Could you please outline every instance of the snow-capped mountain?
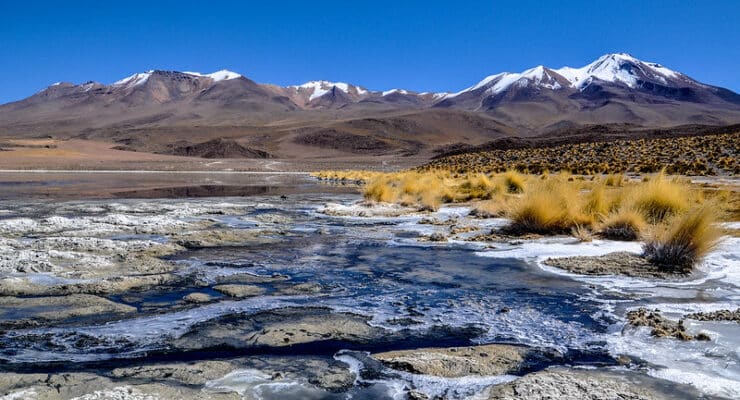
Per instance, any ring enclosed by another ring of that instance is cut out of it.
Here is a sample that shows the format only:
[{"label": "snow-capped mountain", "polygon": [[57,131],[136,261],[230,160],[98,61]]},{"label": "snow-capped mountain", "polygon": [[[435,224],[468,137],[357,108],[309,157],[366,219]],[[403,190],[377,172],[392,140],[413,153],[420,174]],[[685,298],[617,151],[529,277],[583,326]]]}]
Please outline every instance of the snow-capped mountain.
[{"label": "snow-capped mountain", "polygon": [[623,85],[630,89],[639,89],[655,85],[677,88],[682,87],[707,87],[681,73],[652,62],[643,62],[625,53],[605,54],[594,62],[580,68],[566,67],[555,69],[539,66],[532,68],[520,73],[514,73],[506,72],[488,76],[475,85],[445,97],[451,99],[471,93],[486,95],[497,95],[512,88],[526,88],[554,90],[574,90],[583,91],[593,84],[604,84]]},{"label": "snow-capped mountain", "polygon": [[[700,83],[679,72],[672,70],[657,63],[642,61],[626,53],[607,54],[580,68],[564,67],[554,69],[543,66],[537,66],[519,73],[504,72],[491,75],[472,86],[455,93],[419,93],[399,88],[382,91],[371,91],[364,87],[348,83],[320,80],[284,87],[272,85],[260,85],[263,97],[268,92],[275,96],[284,96],[298,108],[336,108],[361,102],[423,107],[429,106],[462,108],[474,111],[489,110],[502,103],[531,101],[541,97],[563,96],[572,100],[580,98],[592,100],[599,97],[620,98],[627,94],[634,96],[654,95],[666,101],[670,99],[682,101],[726,101],[737,104],[737,95],[729,91]],[[72,94],[131,91],[138,87],[145,86],[154,77],[159,79],[159,86],[166,85],[161,78],[165,77],[177,83],[178,96],[168,95],[154,97],[165,101],[185,95],[190,91],[194,93],[228,81],[250,81],[239,73],[223,70],[212,73],[159,71],[153,70],[134,74],[108,85],[92,82],[79,85],[60,83],[51,86],[41,93],[57,95],[64,93]]]},{"label": "snow-capped mountain", "polygon": [[[0,131],[23,134],[44,133],[114,132],[118,135],[129,130],[183,128],[211,131],[214,126],[229,126],[233,129],[264,132],[281,131],[280,124],[288,124],[288,130],[311,132],[319,128],[382,135],[384,142],[389,136],[405,131],[408,147],[415,148],[416,135],[458,135],[464,141],[470,131],[482,135],[516,132],[531,135],[573,127],[603,124],[626,124],[643,127],[663,127],[689,124],[720,125],[740,123],[740,96],[732,91],[701,83],[685,75],[654,62],[646,62],[624,53],[607,54],[584,66],[553,68],[538,66],[518,73],[504,72],[488,76],[472,86],[455,93],[417,92],[401,88],[374,90],[355,84],[322,80],[287,86],[257,83],[238,73],[225,70],[209,73],[152,70],[133,74],[110,84],[87,82],[80,84],[56,83],[26,99],[0,106]],[[308,143],[338,143],[314,132]],[[351,143],[365,143],[352,138]]]},{"label": "snow-capped mountain", "polygon": [[[728,90],[703,84],[683,74],[653,62],[645,62],[625,53],[607,54],[580,68],[564,67],[555,69],[539,66],[520,73],[505,72],[489,76],[474,85],[459,92],[448,95],[434,105],[438,107],[459,108],[499,114],[518,104],[537,104],[538,109],[544,108],[553,114],[592,110],[604,107],[617,108],[633,108],[623,104],[662,104],[674,106],[681,102],[700,104],[715,104],[733,108],[740,104],[740,96]],[[638,121],[644,113],[635,113]],[[702,113],[694,115],[699,122]]]},{"label": "snow-capped mountain", "polygon": [[322,80],[312,81],[299,85],[289,86],[283,89],[286,95],[299,105],[312,108],[319,107],[329,107],[357,102],[367,97],[371,92],[362,87],[342,82],[334,82]]},{"label": "snow-capped mountain", "polygon": [[680,73],[667,68],[657,63],[641,61],[625,53],[618,53],[604,55],[595,61],[581,68],[563,67],[553,71],[568,80],[572,87],[583,89],[595,80],[613,83],[622,83],[631,88],[636,88],[642,82],[654,81],[664,85],[696,85],[700,83]]}]

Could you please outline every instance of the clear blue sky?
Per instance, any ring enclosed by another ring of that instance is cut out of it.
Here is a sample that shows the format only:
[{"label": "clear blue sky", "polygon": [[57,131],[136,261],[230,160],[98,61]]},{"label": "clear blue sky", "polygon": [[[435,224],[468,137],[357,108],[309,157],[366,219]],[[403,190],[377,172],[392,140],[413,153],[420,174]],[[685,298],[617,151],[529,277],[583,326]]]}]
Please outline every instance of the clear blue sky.
[{"label": "clear blue sky", "polygon": [[398,87],[421,91],[457,91],[490,74],[505,71],[519,71],[540,64],[552,67],[581,66],[608,52],[627,52],[645,61],[656,61],[702,81],[740,92],[740,0],[684,1],[502,1],[361,1],[182,1],[62,1],[0,0],[0,104],[23,98],[58,80],[79,83],[89,80],[110,83],[132,73],[153,69],[184,70],[210,72],[224,68],[239,72],[259,82],[285,85],[320,79],[357,83],[377,91]]}]

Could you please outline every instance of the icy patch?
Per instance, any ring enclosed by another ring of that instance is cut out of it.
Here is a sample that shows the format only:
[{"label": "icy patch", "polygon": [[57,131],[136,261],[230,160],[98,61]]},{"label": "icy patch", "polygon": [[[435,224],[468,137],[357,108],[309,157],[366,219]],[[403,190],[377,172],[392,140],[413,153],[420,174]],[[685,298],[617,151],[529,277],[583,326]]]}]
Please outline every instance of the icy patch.
[{"label": "icy patch", "polygon": [[[740,398],[740,358],[737,350],[740,346],[737,335],[737,327],[733,327],[735,334],[725,338],[726,342],[715,335],[712,342],[690,341],[681,341],[669,338],[655,338],[650,336],[648,328],[629,329],[624,332],[617,332],[607,337],[608,349],[612,355],[625,354],[645,360],[658,367],[649,371],[649,375],[681,383],[690,384],[708,394],[733,398]],[[690,332],[698,330],[696,326],[686,326]]]},{"label": "icy patch", "polygon": [[699,265],[697,269],[707,275],[702,282],[712,280],[720,281],[734,286],[740,289],[740,238],[734,237],[723,237],[718,247],[708,254],[705,258]]},{"label": "icy patch", "polygon": [[740,398],[740,382],[734,380],[722,378],[717,376],[712,373],[711,374],[691,372],[673,368],[664,369],[653,371],[649,374],[655,377],[675,382],[692,385],[701,391],[708,394],[730,398]]},{"label": "icy patch", "polygon": [[[82,362],[109,359],[117,357],[124,358],[131,357],[167,346],[167,340],[182,336],[195,324],[213,319],[225,314],[244,312],[256,312],[291,306],[300,306],[299,301],[306,300],[306,296],[272,296],[252,298],[239,301],[226,301],[207,305],[202,307],[164,314],[137,318],[84,327],[16,330],[3,333],[4,340],[21,338],[27,335],[34,337],[38,335],[47,335],[55,350],[39,350],[35,348],[20,348],[11,350],[12,356],[1,354],[0,358],[13,362],[44,362],[59,361]],[[80,335],[95,338],[100,342],[88,348],[83,353],[75,344]],[[122,348],[124,344],[128,345],[136,344],[136,351],[126,351]]]},{"label": "icy patch", "polygon": [[102,216],[88,216],[72,218],[60,216],[52,216],[40,219],[18,218],[0,220],[0,234],[15,236],[38,234],[56,234],[64,232],[68,236],[78,235],[90,236],[124,231],[151,232],[161,233],[169,229],[187,227],[192,225],[187,222],[178,220],[170,216],[152,215],[107,214]]},{"label": "icy patch", "polygon": [[514,245],[502,245],[498,249],[478,252],[475,254],[483,257],[504,258],[513,258],[541,260],[553,257],[588,256],[599,256],[615,252],[624,251],[634,253],[641,253],[641,244],[638,242],[624,242],[605,240],[594,240],[591,242],[581,242],[576,239],[568,237],[567,238],[558,237],[524,241],[520,244]]},{"label": "icy patch", "polygon": [[122,386],[107,390],[95,391],[92,393],[77,397],[72,398],[71,400],[159,400],[160,397],[153,395],[143,393],[136,389],[128,386]]},{"label": "icy patch", "polygon": [[361,373],[365,366],[362,361],[349,352],[342,351],[336,354],[333,358],[348,365],[352,373],[357,377],[355,384],[377,384],[386,386],[388,396],[392,399],[405,399],[408,388],[424,394],[429,398],[441,398],[453,400],[460,399],[471,399],[482,394],[485,389],[492,385],[510,382],[518,377],[510,375],[490,376],[468,376],[453,378],[440,377],[428,375],[410,373],[383,367],[381,373],[384,377],[379,379],[361,379]]},{"label": "icy patch", "polygon": [[720,224],[721,227],[728,229],[740,230],[740,221],[736,221],[734,222],[728,222]]},{"label": "icy patch", "polygon": [[38,393],[32,389],[24,389],[19,391],[13,392],[6,395],[0,397],[0,400],[24,400],[35,399],[38,397]]},{"label": "icy patch", "polygon": [[235,392],[244,397],[248,392],[255,390],[255,386],[272,382],[272,376],[255,369],[243,369],[236,370],[220,378],[206,382],[203,390],[218,393],[228,393]]},{"label": "icy patch", "polygon": [[234,371],[221,378],[206,382],[203,391],[214,393],[237,393],[244,398],[264,400],[273,399],[317,399],[327,397],[327,392],[309,383],[302,379],[274,379],[272,376],[255,369],[243,369]]},{"label": "icy patch", "polygon": [[393,217],[408,216],[411,214],[418,214],[418,211],[414,208],[388,203],[373,203],[359,202],[349,205],[334,203],[328,203],[316,210],[319,213],[332,216],[355,217]]}]

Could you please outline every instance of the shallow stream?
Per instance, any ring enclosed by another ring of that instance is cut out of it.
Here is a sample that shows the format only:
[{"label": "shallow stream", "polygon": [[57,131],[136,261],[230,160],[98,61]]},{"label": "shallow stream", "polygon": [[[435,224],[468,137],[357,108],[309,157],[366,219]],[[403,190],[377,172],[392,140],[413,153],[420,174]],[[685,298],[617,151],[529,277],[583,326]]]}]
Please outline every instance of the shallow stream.
[{"label": "shallow stream", "polygon": [[[585,244],[566,237],[504,242],[471,242],[463,239],[506,222],[498,219],[472,219],[466,207],[446,207],[435,213],[399,215],[363,211],[357,195],[305,193],[286,195],[225,198],[72,201],[61,203],[4,201],[0,207],[0,252],[18,251],[21,245],[32,249],[48,238],[101,238],[117,243],[167,244],[180,224],[206,222],[217,229],[260,232],[254,238],[226,245],[181,248],[162,257],[180,280],[144,288],[100,295],[115,303],[135,308],[135,312],[71,316],[36,326],[12,322],[26,319],[42,309],[0,308],[0,369],[13,372],[96,371],[122,366],[188,360],[210,360],[255,356],[317,357],[348,365],[359,376],[350,391],[328,392],[300,378],[271,384],[258,368],[245,368],[208,382],[205,391],[232,391],[257,398],[401,398],[404,388],[412,387],[428,394],[467,399],[491,384],[513,380],[514,376],[455,378],[448,379],[391,371],[372,363],[365,352],[494,343],[519,344],[538,348],[547,356],[532,371],[556,364],[613,370],[637,376],[651,376],[670,386],[675,383],[692,385],[709,397],[740,398],[740,324],[729,322],[686,321],[689,332],[707,332],[713,340],[705,342],[650,337],[649,330],[625,325],[626,311],[642,307],[657,308],[673,319],[692,312],[737,308],[740,303],[740,241],[729,238],[707,260],[696,275],[681,281],[577,276],[541,264],[547,256],[598,255],[616,251],[639,251],[639,244],[596,240]],[[374,330],[363,337],[345,336],[280,345],[238,345],[246,320],[283,318],[287,325],[303,314],[329,318],[336,314],[358,316]],[[94,273],[82,277],[70,272],[76,264],[89,263],[83,269],[96,269],[96,260],[89,251],[80,255],[61,255],[49,261],[50,270],[18,272],[8,254],[0,262],[2,279],[22,279],[41,285],[96,280]],[[230,297],[212,287],[223,282],[242,282],[246,275],[261,294],[245,298]],[[429,241],[435,233],[449,237],[450,225],[479,228],[441,241]],[[211,296],[205,304],[182,301],[193,292]],[[263,313],[278,309],[291,310],[288,318]],[[138,220],[152,222],[149,229],[130,228]],[[632,360],[627,367],[616,361],[622,354]],[[217,335],[219,325],[234,327]],[[59,248],[54,251],[75,253],[73,249]]]}]

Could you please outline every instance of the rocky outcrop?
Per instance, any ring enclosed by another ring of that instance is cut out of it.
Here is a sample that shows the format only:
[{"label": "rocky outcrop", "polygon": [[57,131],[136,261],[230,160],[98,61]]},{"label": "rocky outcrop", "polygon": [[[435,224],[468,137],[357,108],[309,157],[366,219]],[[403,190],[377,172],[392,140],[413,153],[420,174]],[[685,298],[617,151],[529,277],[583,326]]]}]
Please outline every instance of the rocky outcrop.
[{"label": "rocky outcrop", "polygon": [[705,312],[693,313],[686,315],[686,318],[694,320],[705,321],[728,321],[740,323],[740,307],[734,311],[728,310],[719,310],[711,312]]},{"label": "rocky outcrop", "polygon": [[356,377],[344,363],[325,357],[303,356],[299,357],[283,356],[253,356],[245,358],[236,358],[226,361],[204,361],[149,364],[93,372],[55,373],[0,373],[0,399],[35,399],[54,400],[68,399],[101,400],[105,399],[128,400],[192,399],[212,400],[253,398],[251,389],[259,392],[259,388],[250,388],[247,382],[239,382],[239,378],[259,376],[265,382],[255,382],[254,386],[264,383],[279,385],[301,385],[313,393],[331,396],[331,392],[342,392],[352,387]]},{"label": "rocky outcrop", "polygon": [[194,249],[211,247],[234,246],[243,245],[246,243],[266,243],[270,241],[269,239],[261,238],[267,233],[263,231],[249,230],[225,229],[212,228],[204,230],[198,230],[185,232],[173,235],[173,241],[177,244],[188,249]]},{"label": "rocky outcrop", "polygon": [[432,348],[395,351],[374,354],[371,356],[391,368],[414,373],[444,377],[459,377],[473,375],[499,375],[516,373],[524,367],[531,352],[527,347],[494,344],[480,346],[441,348]]},{"label": "rocky outcrop", "polygon": [[8,319],[0,318],[0,327],[12,323],[14,327],[29,326],[36,326],[61,321],[72,318],[92,317],[115,314],[126,314],[135,312],[137,308],[117,303],[98,296],[82,294],[75,294],[66,296],[40,297],[0,297],[0,311],[6,309],[11,310],[15,313],[24,315],[24,319]]},{"label": "rocky outcrop", "polygon": [[655,278],[665,279],[678,276],[676,274],[665,270],[636,254],[624,252],[617,252],[599,256],[578,256],[570,257],[550,258],[544,261],[544,264],[563,269],[576,274],[593,275],[620,275],[636,277]]},{"label": "rocky outcrop", "polygon": [[695,340],[707,341],[712,339],[707,335],[702,332],[694,336],[688,333],[682,319],[676,322],[663,317],[658,310],[654,311],[650,311],[645,308],[640,308],[627,313],[627,320],[632,326],[652,328],[651,335],[658,337],[673,337],[684,341]]},{"label": "rocky outcrop", "polygon": [[620,375],[601,372],[583,370],[563,369],[558,368],[530,374],[509,383],[489,387],[487,396],[488,400],[593,400],[597,399],[612,400],[665,400],[681,398],[690,399],[690,396],[684,397],[675,392],[666,393],[656,386],[645,384],[637,385],[633,382]]},{"label": "rocky outcrop", "polygon": [[213,289],[225,295],[232,297],[238,298],[242,298],[258,296],[265,293],[265,289],[261,287],[252,285],[226,284],[224,285],[217,285],[213,287]]},{"label": "rocky outcrop", "polygon": [[110,372],[110,376],[117,379],[134,379],[146,382],[168,382],[176,384],[193,385],[204,385],[208,380],[217,379],[236,368],[232,363],[220,361],[203,361],[195,363],[180,363],[148,365],[115,369]]},{"label": "rocky outcrop", "polygon": [[264,151],[244,146],[232,140],[218,138],[205,142],[194,144],[187,143],[176,146],[170,151],[162,152],[168,154],[215,159],[224,158],[254,158],[261,159],[272,158],[272,155]]},{"label": "rocky outcrop", "polygon": [[251,314],[231,314],[195,325],[188,333],[174,341],[174,345],[183,349],[198,349],[216,347],[248,348],[253,347],[281,347],[323,341],[344,341],[356,343],[366,343],[384,336],[384,329],[369,326],[366,318],[358,315],[346,313],[336,313],[324,308],[299,308],[288,307],[279,309]]},{"label": "rocky outcrop", "polygon": [[209,295],[204,293],[191,293],[183,297],[183,300],[188,303],[196,303],[194,304],[203,303],[207,303],[213,300],[212,296]]}]

